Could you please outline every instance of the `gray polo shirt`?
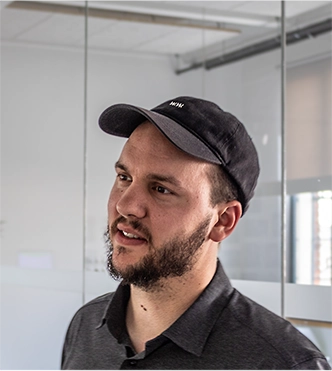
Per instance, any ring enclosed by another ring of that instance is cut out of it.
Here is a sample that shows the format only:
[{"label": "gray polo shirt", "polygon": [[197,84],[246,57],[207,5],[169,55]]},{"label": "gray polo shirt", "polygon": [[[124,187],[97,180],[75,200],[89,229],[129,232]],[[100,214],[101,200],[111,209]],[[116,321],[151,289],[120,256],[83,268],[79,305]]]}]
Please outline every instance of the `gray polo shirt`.
[{"label": "gray polo shirt", "polygon": [[217,271],[212,281],[201,295],[183,315],[165,331],[154,339],[147,342],[145,351],[138,354],[134,351],[126,329],[125,320],[126,309],[130,294],[130,287],[120,284],[116,292],[99,297],[84,305],[75,315],[68,328],[63,350],[62,369],[211,369],[277,369],[281,370],[300,369],[331,369],[323,355],[312,343],[288,322],[249,299],[233,288],[218,261]]}]

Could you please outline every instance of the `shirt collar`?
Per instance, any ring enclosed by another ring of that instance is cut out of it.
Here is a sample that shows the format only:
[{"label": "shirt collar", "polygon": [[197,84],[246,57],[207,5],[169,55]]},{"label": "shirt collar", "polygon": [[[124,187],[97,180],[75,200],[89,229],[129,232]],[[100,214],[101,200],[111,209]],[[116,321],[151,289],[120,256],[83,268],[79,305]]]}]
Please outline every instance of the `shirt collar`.
[{"label": "shirt collar", "polygon": [[102,318],[98,327],[99,328],[107,324],[108,328],[111,333],[118,341],[118,342],[122,342],[125,337],[127,333],[126,326],[126,310],[127,306],[130,296],[130,286],[120,283],[118,287],[105,310]]},{"label": "shirt collar", "polygon": [[234,290],[231,285],[229,280],[226,275],[219,260],[218,259],[216,272],[210,283],[199,297],[177,321],[166,330],[163,334],[183,349],[198,356],[202,354],[206,341],[215,323],[228,303]]},{"label": "shirt collar", "polygon": [[[202,354],[207,339],[214,325],[229,301],[234,290],[218,259],[216,272],[212,280],[200,296],[168,329],[164,331],[162,335],[166,337],[183,349],[198,356]],[[130,294],[130,286],[120,284],[110,301],[97,328],[103,327],[106,323],[109,330],[120,344],[128,337],[125,323],[126,309]]]}]

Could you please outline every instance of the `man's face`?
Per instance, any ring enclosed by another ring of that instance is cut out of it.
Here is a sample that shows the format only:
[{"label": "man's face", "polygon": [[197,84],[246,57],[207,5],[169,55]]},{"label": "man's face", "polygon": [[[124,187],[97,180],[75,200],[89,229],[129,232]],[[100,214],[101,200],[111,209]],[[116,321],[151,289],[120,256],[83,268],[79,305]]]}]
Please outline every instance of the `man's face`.
[{"label": "man's face", "polygon": [[108,262],[112,273],[122,277],[129,282],[147,289],[161,278],[181,276],[212,251],[212,242],[209,238],[209,234],[218,217],[217,209],[210,204],[210,182],[207,175],[209,164],[185,153],[177,148],[151,123],[145,122],[134,131],[125,145],[116,166],[117,177],[108,201],[109,236],[112,247]]}]

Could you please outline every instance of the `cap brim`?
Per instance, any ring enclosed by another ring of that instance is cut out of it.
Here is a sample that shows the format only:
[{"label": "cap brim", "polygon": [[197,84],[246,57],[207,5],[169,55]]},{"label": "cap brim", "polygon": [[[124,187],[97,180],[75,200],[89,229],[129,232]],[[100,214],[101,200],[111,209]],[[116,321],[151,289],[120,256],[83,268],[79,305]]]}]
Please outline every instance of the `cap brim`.
[{"label": "cap brim", "polygon": [[142,123],[147,120],[154,124],[175,146],[187,153],[194,156],[209,162],[217,164],[222,164],[219,158],[197,137],[183,126],[183,125],[168,117],[159,113],[142,108],[126,104],[116,104],[106,109],[101,115],[99,119],[99,125],[102,130],[109,134],[122,137],[129,137],[134,130]]}]

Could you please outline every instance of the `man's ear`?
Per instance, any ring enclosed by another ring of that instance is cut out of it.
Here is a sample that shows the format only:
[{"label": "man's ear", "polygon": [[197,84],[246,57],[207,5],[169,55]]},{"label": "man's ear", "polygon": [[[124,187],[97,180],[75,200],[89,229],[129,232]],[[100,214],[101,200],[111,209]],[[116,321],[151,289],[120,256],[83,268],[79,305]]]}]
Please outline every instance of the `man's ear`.
[{"label": "man's ear", "polygon": [[214,226],[210,234],[211,239],[216,242],[220,242],[231,234],[238,222],[242,214],[242,207],[239,201],[235,200],[227,203],[222,203],[216,206],[218,211],[218,220]]}]

